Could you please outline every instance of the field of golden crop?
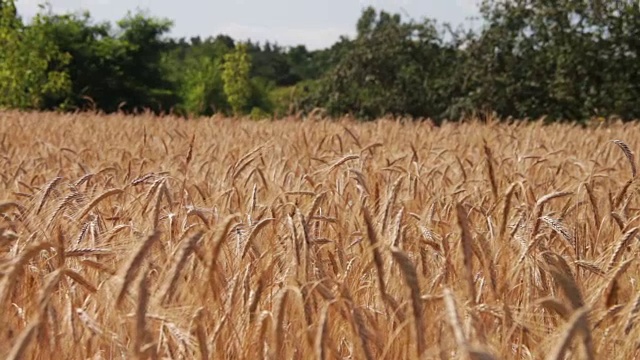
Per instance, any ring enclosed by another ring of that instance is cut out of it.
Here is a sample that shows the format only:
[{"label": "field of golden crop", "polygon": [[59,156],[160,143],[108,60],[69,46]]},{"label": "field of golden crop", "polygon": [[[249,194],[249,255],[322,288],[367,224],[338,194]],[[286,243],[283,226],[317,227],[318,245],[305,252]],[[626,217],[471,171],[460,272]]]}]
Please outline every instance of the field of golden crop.
[{"label": "field of golden crop", "polygon": [[6,113],[0,113],[0,355],[4,359],[261,359],[596,359],[631,359],[640,357],[640,264],[638,260],[640,209],[633,151],[640,148],[639,124],[609,124],[600,128],[536,123],[513,125],[472,122],[440,126],[384,120],[362,124],[345,120],[257,122],[218,118],[185,121],[173,118]]}]

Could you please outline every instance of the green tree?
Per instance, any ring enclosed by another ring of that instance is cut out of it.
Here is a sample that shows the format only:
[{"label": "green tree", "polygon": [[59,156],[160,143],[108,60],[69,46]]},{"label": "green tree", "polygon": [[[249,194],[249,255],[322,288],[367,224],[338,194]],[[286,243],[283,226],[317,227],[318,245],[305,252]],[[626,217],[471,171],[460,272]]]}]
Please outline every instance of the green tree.
[{"label": "green tree", "polygon": [[474,107],[494,111],[503,116],[513,116],[518,118],[547,116],[554,119],[584,119],[594,115],[607,115],[616,114],[629,118],[640,117],[638,96],[640,91],[637,80],[640,68],[638,58],[640,27],[638,1],[595,2],[584,0],[563,0],[552,2],[541,0],[520,0],[508,1],[486,0],[482,2],[481,13],[486,26],[466,47],[466,60],[460,72],[465,74],[464,91],[467,95],[465,101]]},{"label": "green tree", "polygon": [[50,38],[48,29],[50,25],[46,18],[40,14],[36,15],[31,24],[25,25],[17,14],[14,0],[0,0],[0,107],[31,109],[36,109],[41,106],[45,97],[65,98],[70,89],[70,81],[69,76],[64,67],[70,60],[68,54],[63,53]]},{"label": "green tree", "polygon": [[343,45],[337,48],[336,53],[339,59],[335,67],[328,72],[321,83],[318,103],[334,115],[350,112],[361,118],[372,119],[388,114],[437,117],[444,113],[450,96],[449,77],[455,63],[455,51],[451,51],[444,44],[434,22],[428,20],[418,23],[412,21],[404,23],[399,14],[392,14],[382,11],[378,13],[372,8],[366,8],[357,23],[357,37],[352,42],[342,39]]},{"label": "green tree", "polygon": [[[87,107],[97,107],[108,112],[117,109],[118,104],[124,100],[118,95],[121,88],[119,62],[126,50],[110,33],[111,29],[109,23],[92,24],[89,12],[81,15],[74,15],[70,14],[62,15],[47,14],[46,18],[49,24],[48,31],[53,42],[63,51],[71,57],[66,66],[72,84],[71,91],[65,100],[69,107],[75,109],[83,109]],[[47,96],[43,104],[43,108],[56,108],[62,100],[57,97],[51,97]]]},{"label": "green tree", "polygon": [[163,55],[163,68],[169,79],[177,90],[180,100],[176,110],[181,113],[194,116],[201,115],[210,115],[216,112],[227,113],[230,109],[223,87],[222,74],[222,68],[223,56],[234,49],[234,40],[223,34],[203,40],[197,37],[187,41],[183,39],[170,41],[169,50]]},{"label": "green tree", "polygon": [[181,91],[183,98],[183,104],[186,111],[192,115],[210,115],[216,112],[225,112],[228,108],[228,104],[224,93],[221,72],[221,65],[220,60],[208,57],[198,57],[187,63],[188,65],[185,70],[183,85]]},{"label": "green tree", "polygon": [[[170,29],[170,21],[147,17],[142,14],[129,15],[119,22],[117,27],[113,27],[108,23],[93,23],[89,13],[56,15],[50,13],[43,17],[47,22],[47,32],[52,42],[65,53],[70,55],[70,60],[66,66],[72,85],[72,90],[66,101],[75,108],[82,109],[89,107],[95,107],[105,112],[124,111],[132,111],[138,109],[148,109],[158,112],[169,110],[178,100],[175,91],[162,66],[162,57],[165,51],[166,41],[161,36]],[[59,98],[47,96],[43,107],[48,108],[57,107],[61,101]]]},{"label": "green tree", "polygon": [[224,84],[224,91],[228,101],[235,115],[245,112],[251,96],[251,82],[249,77],[251,68],[251,60],[247,52],[247,48],[246,44],[237,44],[234,51],[224,56],[223,71],[222,76]]},{"label": "green tree", "polygon": [[159,19],[147,16],[141,13],[128,15],[117,23],[120,29],[117,39],[125,49],[118,67],[123,76],[120,78],[122,86],[121,92],[123,100],[127,102],[126,109],[137,109],[148,108],[157,111],[167,111],[178,99],[172,83],[167,79],[166,74],[162,66],[162,56],[169,49],[168,40],[162,37],[171,29],[172,22],[166,19]]}]

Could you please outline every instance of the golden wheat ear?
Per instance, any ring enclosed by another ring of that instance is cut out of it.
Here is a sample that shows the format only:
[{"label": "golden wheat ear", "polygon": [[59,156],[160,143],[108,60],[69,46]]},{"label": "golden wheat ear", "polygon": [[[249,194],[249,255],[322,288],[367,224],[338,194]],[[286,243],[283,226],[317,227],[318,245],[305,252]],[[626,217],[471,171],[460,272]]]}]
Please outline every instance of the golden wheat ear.
[{"label": "golden wheat ear", "polygon": [[618,146],[622,151],[627,159],[630,165],[632,172],[632,177],[636,179],[637,171],[635,159],[634,153],[632,152],[630,148],[624,141],[620,140],[613,140],[610,142],[612,142]]}]

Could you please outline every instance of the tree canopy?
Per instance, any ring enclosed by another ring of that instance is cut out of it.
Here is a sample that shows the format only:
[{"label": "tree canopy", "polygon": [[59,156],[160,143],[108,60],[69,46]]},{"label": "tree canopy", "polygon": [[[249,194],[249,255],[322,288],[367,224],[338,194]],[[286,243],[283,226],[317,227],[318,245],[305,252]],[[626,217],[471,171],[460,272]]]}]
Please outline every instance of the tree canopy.
[{"label": "tree canopy", "polygon": [[611,2],[579,0],[483,0],[480,7],[481,28],[476,30],[439,23],[432,19],[415,20],[369,7],[364,9],[355,25],[358,34],[353,38],[342,37],[330,48],[311,51],[303,45],[283,47],[271,42],[262,44],[237,40],[223,34],[210,37],[174,38],[167,37],[173,22],[141,13],[130,13],[114,24],[93,22],[90,14],[54,14],[45,8],[28,24],[22,21],[12,0],[0,0],[0,107],[34,109],[94,109],[106,112],[151,110],[157,113],[172,112],[188,116],[223,114],[252,114],[257,117],[280,116],[322,108],[332,115],[351,114],[362,119],[373,119],[385,115],[454,120],[476,112],[492,112],[502,117],[582,120],[596,116],[616,116],[626,119],[640,119],[640,3],[629,0]]}]

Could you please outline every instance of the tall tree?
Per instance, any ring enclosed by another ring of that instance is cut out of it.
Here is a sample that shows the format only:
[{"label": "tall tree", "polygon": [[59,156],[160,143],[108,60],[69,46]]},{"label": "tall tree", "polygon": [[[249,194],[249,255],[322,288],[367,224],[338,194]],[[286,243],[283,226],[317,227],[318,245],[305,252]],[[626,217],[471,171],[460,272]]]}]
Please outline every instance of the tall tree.
[{"label": "tall tree", "polygon": [[35,16],[30,25],[25,25],[17,14],[14,0],[0,0],[0,107],[36,109],[41,106],[46,96],[55,96],[63,99],[70,90],[70,81],[69,76],[64,67],[70,60],[68,55],[62,52],[51,39],[48,32],[48,19],[39,14]]},{"label": "tall tree", "polygon": [[638,1],[595,2],[584,0],[563,0],[552,2],[541,0],[517,0],[511,1],[483,0],[481,10],[486,26],[466,50],[469,56],[462,72],[466,73],[465,90],[475,107],[493,110],[504,116],[525,117],[547,116],[558,119],[583,119],[593,115],[618,113],[627,117],[639,116],[637,104],[638,86],[629,80],[637,77],[639,67],[637,37],[639,33]]},{"label": "tall tree", "polygon": [[131,109],[146,107],[159,111],[166,111],[170,105],[177,100],[173,86],[164,75],[162,67],[162,55],[168,48],[168,41],[163,37],[171,28],[172,22],[166,19],[158,19],[139,13],[128,15],[117,23],[121,32],[118,39],[126,49],[120,67],[122,73],[127,75],[123,80],[124,87],[122,90],[123,96],[128,103],[125,107]]},{"label": "tall tree", "polygon": [[418,23],[412,21],[404,23],[399,14],[392,14],[382,11],[378,13],[372,8],[366,8],[357,23],[357,37],[348,46],[338,47],[337,53],[339,57],[337,65],[327,73],[323,80],[320,92],[321,100],[332,114],[351,112],[358,116],[371,119],[389,114],[436,117],[445,111],[450,91],[446,76],[450,71],[446,68],[452,63],[434,22],[428,20]]},{"label": "tall tree", "polygon": [[234,51],[224,56],[223,71],[222,76],[224,83],[224,91],[234,114],[238,115],[245,112],[251,96],[251,86],[250,77],[251,61],[247,51],[247,44],[237,43]]},{"label": "tall tree", "polygon": [[183,98],[183,105],[187,113],[194,115],[210,115],[216,112],[226,112],[229,105],[225,96],[222,79],[221,61],[219,59],[201,56],[196,58],[190,58],[184,71],[184,76],[181,90]]},{"label": "tall tree", "polygon": [[[65,53],[71,55],[67,67],[72,83],[72,92],[67,101],[76,108],[96,107],[109,113],[118,110],[129,111],[137,109],[150,109],[157,112],[167,110],[178,101],[173,86],[168,80],[161,63],[162,56],[166,50],[166,41],[161,36],[170,29],[170,21],[147,17],[142,14],[129,15],[119,22],[114,30],[109,23],[93,24],[89,12],[81,15],[72,14],[60,15],[49,14],[43,17],[48,22],[47,31],[52,42]],[[48,96],[44,108],[58,107],[60,99],[54,96]]]}]

